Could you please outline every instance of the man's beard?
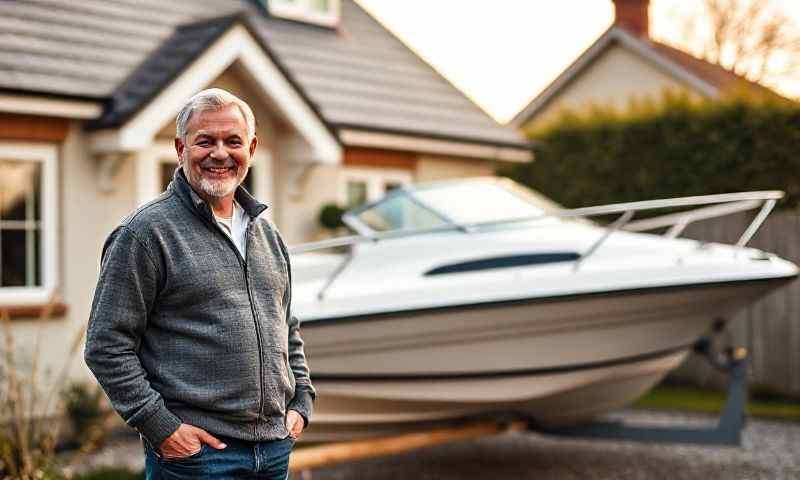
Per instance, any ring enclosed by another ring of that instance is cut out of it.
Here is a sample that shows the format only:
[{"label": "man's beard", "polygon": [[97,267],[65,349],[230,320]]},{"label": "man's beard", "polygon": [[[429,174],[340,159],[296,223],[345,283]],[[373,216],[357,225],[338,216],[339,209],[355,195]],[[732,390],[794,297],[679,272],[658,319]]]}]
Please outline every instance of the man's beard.
[{"label": "man's beard", "polygon": [[[197,173],[193,167],[184,168],[184,173],[186,174],[190,184],[202,192],[210,197],[215,197],[219,198],[227,196],[233,193],[239,185],[243,182],[249,171],[249,164],[243,167],[237,165],[236,177],[216,180],[209,179]],[[184,167],[190,163],[185,159],[183,163]]]}]

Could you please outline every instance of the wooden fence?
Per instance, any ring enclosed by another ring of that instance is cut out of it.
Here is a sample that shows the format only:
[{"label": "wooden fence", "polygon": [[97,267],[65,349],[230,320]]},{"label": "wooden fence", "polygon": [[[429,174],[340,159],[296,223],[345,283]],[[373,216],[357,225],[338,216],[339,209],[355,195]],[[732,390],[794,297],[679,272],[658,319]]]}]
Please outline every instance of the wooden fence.
[{"label": "wooden fence", "polygon": [[[795,280],[732,317],[728,323],[728,333],[736,345],[748,348],[751,385],[786,395],[800,397],[800,282]],[[780,256],[800,265],[800,211],[778,211],[771,214],[748,245]],[[733,243],[737,240],[754,216],[754,211],[703,221],[690,225],[682,236],[705,241]],[[705,386],[720,386],[724,381],[724,377],[718,374],[701,359],[694,356],[670,376],[670,380]]]}]

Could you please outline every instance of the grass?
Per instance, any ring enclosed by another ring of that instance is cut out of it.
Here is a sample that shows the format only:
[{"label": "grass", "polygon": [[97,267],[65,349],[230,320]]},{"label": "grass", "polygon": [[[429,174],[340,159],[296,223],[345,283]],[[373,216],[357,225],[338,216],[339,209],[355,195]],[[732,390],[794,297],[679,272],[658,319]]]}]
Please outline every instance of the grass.
[{"label": "grass", "polygon": [[[633,407],[714,413],[720,413],[725,400],[725,394],[721,392],[681,386],[659,386],[651,391],[635,403]],[[746,409],[749,416],[800,420],[800,400],[782,399],[769,396],[761,398],[756,391],[749,400]]]}]

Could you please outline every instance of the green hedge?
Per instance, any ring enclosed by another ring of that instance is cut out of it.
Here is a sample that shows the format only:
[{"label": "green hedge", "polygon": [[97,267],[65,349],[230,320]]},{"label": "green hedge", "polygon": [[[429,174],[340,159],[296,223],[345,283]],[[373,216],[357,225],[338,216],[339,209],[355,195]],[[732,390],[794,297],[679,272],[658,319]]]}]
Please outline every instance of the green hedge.
[{"label": "green hedge", "polygon": [[534,132],[530,135],[538,143],[535,162],[502,169],[498,172],[530,186],[567,207],[575,207],[629,201],[740,191],[778,189],[786,191],[787,197],[778,207],[796,207],[800,201],[800,105],[792,102],[761,102],[744,98],[736,98],[718,102],[692,103],[687,97],[667,95],[656,105],[648,103],[636,105],[626,113],[597,109],[584,116],[566,114],[544,131]]}]

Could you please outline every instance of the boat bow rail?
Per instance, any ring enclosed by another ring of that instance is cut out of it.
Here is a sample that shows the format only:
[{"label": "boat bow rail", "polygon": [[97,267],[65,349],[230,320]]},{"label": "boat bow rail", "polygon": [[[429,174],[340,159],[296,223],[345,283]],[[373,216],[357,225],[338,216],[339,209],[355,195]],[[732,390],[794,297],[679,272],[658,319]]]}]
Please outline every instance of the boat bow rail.
[{"label": "boat bow rail", "polygon": [[[482,222],[460,223],[448,220],[446,224],[427,228],[375,231],[358,219],[355,214],[380,202],[376,202],[346,213],[342,220],[359,234],[296,245],[289,248],[291,253],[296,254],[364,243],[372,243],[393,239],[453,231],[460,231],[466,234],[474,234],[484,228],[527,223],[550,218],[584,218],[620,214],[616,220],[606,227],[603,234],[575,263],[575,270],[590,256],[617,230],[641,232],[670,227],[663,235],[668,238],[677,238],[691,223],[745,211],[761,208],[735,244],[740,249],[746,246],[761,226],[778,201],[784,197],[784,191],[771,190],[683,197],[612,204],[571,209],[553,209],[539,215]],[[682,212],[672,213],[642,220],[631,221],[637,212],[678,207],[699,207]]]}]

